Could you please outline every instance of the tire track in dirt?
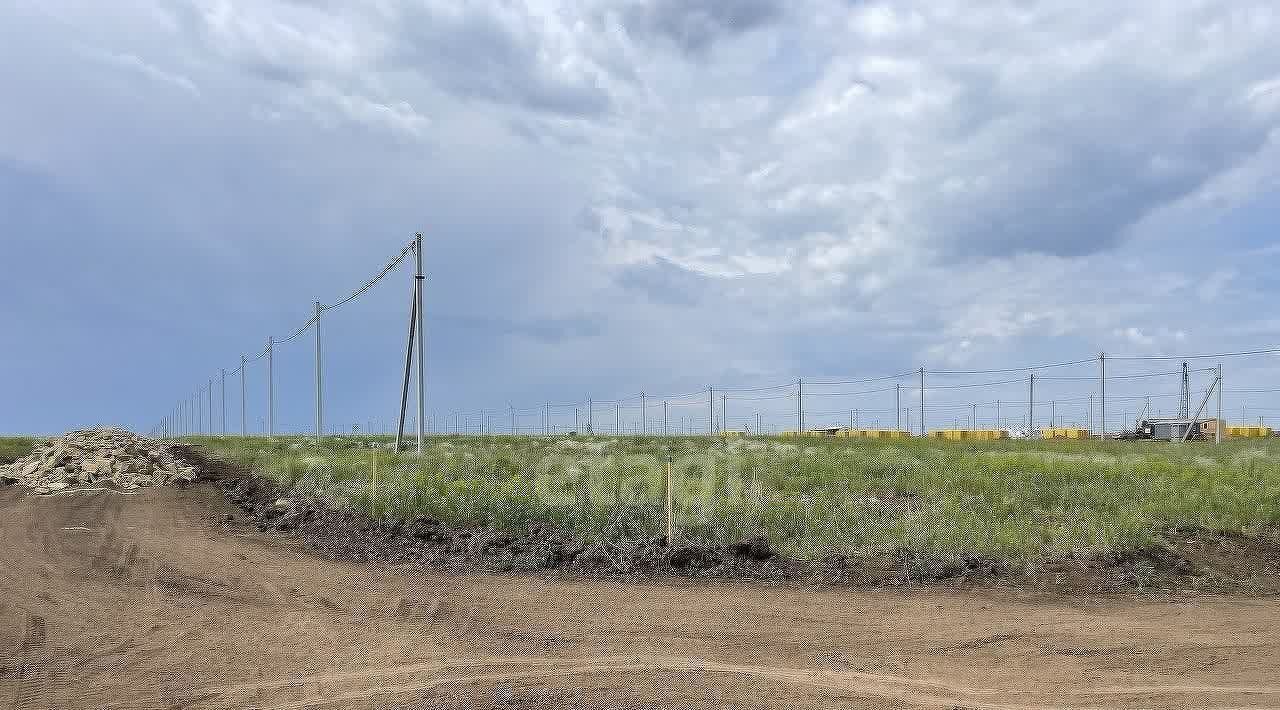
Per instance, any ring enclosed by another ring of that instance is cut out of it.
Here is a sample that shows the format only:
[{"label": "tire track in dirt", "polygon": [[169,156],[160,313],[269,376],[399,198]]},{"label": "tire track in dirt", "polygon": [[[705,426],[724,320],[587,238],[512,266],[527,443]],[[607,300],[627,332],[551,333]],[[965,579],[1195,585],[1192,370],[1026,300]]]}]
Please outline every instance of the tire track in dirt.
[{"label": "tire track in dirt", "polygon": [[[193,691],[194,697],[184,707],[197,708],[212,700],[208,707],[236,707],[251,700],[256,706],[276,710],[300,710],[304,708],[342,707],[356,701],[379,699],[406,702],[418,700],[445,685],[489,685],[520,680],[549,680],[601,674],[610,676],[658,671],[688,674],[732,675],[840,692],[864,698],[898,701],[924,707],[962,707],[977,710],[1098,710],[1115,707],[1050,704],[1040,694],[1009,688],[976,688],[941,682],[883,674],[728,664],[693,658],[650,656],[605,656],[594,658],[472,658],[293,678],[268,682],[204,688]],[[1196,699],[1201,710],[1220,707],[1211,696],[1253,695],[1280,698],[1280,686],[1237,686],[1146,685],[1072,690],[1055,694],[1087,699],[1138,695],[1152,701],[1161,696],[1210,696]],[[303,692],[309,688],[314,690],[307,698],[276,702],[266,691]],[[1026,696],[1018,703],[993,700]],[[331,685],[348,689],[338,693],[331,692]],[[349,689],[354,685],[366,685],[360,689]],[[483,669],[490,672],[466,673]]]}]

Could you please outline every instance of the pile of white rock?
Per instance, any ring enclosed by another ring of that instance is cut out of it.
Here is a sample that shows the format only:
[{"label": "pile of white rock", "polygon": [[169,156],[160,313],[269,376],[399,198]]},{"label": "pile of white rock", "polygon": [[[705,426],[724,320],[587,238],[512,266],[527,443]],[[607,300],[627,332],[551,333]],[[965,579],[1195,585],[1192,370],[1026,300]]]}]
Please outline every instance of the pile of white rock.
[{"label": "pile of white rock", "polygon": [[70,432],[39,446],[27,456],[0,470],[0,483],[16,483],[34,488],[36,493],[43,494],[55,492],[75,486],[91,486],[109,485],[125,490],[157,485],[183,484],[196,480],[196,470],[173,456],[167,442],[147,438],[119,428],[102,428]]}]

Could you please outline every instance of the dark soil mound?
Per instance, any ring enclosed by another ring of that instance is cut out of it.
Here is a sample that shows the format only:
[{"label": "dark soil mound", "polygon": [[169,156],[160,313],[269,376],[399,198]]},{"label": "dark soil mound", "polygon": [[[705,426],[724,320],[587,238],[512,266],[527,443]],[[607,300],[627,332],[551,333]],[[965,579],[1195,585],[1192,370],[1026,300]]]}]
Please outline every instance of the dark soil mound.
[{"label": "dark soil mound", "polygon": [[598,539],[590,542],[551,525],[536,524],[517,532],[479,527],[457,527],[432,518],[376,519],[357,511],[335,509],[322,501],[296,496],[273,481],[256,476],[229,463],[204,456],[198,448],[182,448],[178,453],[199,467],[201,481],[214,481],[257,528],[296,535],[310,548],[327,557],[363,562],[414,563],[450,571],[545,572],[582,576],[654,577],[669,576],[848,585],[862,587],[940,586],[961,588],[1010,587],[1054,593],[1169,592],[1229,593],[1256,596],[1280,594],[1280,530],[1270,528],[1255,536],[1190,529],[1167,530],[1159,543],[1146,549],[1037,561],[1009,560],[977,555],[925,555],[908,549],[873,557],[835,557],[813,562],[787,559],[775,554],[768,540],[760,536],[729,544],[683,538],[670,545],[664,536],[646,537],[624,518],[613,521]]}]

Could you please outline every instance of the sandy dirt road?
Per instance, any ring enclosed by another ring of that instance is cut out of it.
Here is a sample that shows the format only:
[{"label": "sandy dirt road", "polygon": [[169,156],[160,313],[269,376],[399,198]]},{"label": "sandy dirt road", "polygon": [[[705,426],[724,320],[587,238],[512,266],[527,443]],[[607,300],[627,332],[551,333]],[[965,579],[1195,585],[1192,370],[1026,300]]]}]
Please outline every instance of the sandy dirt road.
[{"label": "sandy dirt road", "polygon": [[100,492],[33,498],[18,488],[0,489],[0,708],[542,708],[722,707],[779,708],[1280,708],[1280,601],[1207,598],[1178,601],[1080,598],[1046,599],[1011,592],[861,591],[697,582],[637,583],[550,580],[534,577],[464,576],[321,560],[283,537],[220,521],[231,510],[211,486],[184,491],[154,490],[131,496]]}]

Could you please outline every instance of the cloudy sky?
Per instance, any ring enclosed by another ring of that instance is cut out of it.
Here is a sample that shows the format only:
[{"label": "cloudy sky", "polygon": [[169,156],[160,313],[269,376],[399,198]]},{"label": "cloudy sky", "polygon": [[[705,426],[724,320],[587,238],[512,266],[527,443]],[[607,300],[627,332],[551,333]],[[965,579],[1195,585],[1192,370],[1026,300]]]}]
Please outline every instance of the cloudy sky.
[{"label": "cloudy sky", "polygon": [[[1280,344],[1275,258],[1280,257],[1280,10],[1273,1],[1107,3],[806,0],[475,1],[179,0],[125,3],[16,1],[0,7],[0,344],[0,432],[44,432],[103,422],[146,429],[213,376],[217,427],[221,374],[306,322],[316,300],[334,304],[376,273],[419,231],[425,234],[428,408],[436,425],[458,411],[525,409],[520,426],[538,428],[540,403],[559,403],[557,426],[573,426],[572,403],[597,401],[597,428],[612,427],[614,398],[669,399],[672,419],[706,417],[705,392],[681,407],[672,395],[730,386],[730,426],[755,416],[785,427],[795,409],[794,389],[754,389],[805,378],[844,385],[810,385],[812,423],[855,408],[883,426],[894,416],[894,380],[858,381],[917,369],[976,371],[1114,355],[1218,353]],[[379,426],[396,415],[410,276],[400,267],[364,296],[324,315],[326,414],[330,427]],[[1026,372],[933,376],[929,394],[940,427],[1002,399],[1007,417],[1026,415]],[[275,352],[278,427],[310,427],[314,344],[308,332]],[[1228,413],[1280,417],[1280,395],[1242,390],[1280,388],[1276,356],[1225,359]],[[1063,418],[1084,421],[1097,363],[1046,371],[1038,397],[1063,399]],[[265,361],[247,367],[247,425],[260,428],[265,405]],[[1176,376],[1113,381],[1112,397],[1175,394]],[[1110,371],[1129,375],[1178,369],[1177,361],[1115,361]],[[228,428],[239,429],[239,375],[227,377]],[[1140,400],[1113,400],[1113,427]]]}]

